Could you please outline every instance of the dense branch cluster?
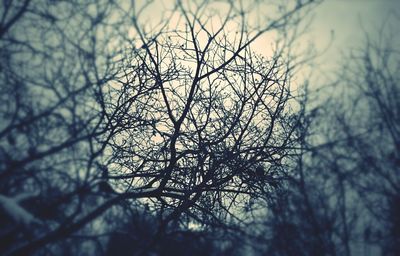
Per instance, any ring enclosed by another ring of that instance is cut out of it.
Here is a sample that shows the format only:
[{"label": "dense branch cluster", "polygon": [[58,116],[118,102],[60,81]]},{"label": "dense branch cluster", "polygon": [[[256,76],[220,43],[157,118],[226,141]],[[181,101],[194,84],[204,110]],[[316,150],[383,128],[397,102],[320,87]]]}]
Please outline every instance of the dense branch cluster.
[{"label": "dense branch cluster", "polygon": [[[160,219],[156,234],[162,235],[172,222],[201,227],[239,224],[244,215],[239,213],[246,202],[273,189],[284,159],[296,141],[294,134],[297,118],[289,111],[291,64],[287,56],[282,55],[289,43],[277,45],[274,55],[266,57],[254,52],[250,44],[264,33],[271,31],[285,31],[302,16],[302,10],[309,6],[308,2],[277,6],[274,19],[253,21],[249,18],[259,2],[239,2],[179,1],[170,5],[163,14],[149,22],[145,13],[151,8],[157,8],[162,3],[114,1],[27,1],[5,1],[2,6],[1,41],[1,144],[0,148],[1,164],[0,176],[2,203],[7,218],[18,219],[7,205],[32,218],[39,218],[41,224],[29,235],[22,230],[6,224],[2,233],[10,241],[1,249],[8,253],[32,252],[55,241],[69,237],[76,232],[96,234],[88,225],[105,212],[123,204],[135,211],[145,208]],[[13,202],[11,198],[23,193],[33,193],[32,199]],[[16,242],[27,235],[35,237],[25,242]]]}]

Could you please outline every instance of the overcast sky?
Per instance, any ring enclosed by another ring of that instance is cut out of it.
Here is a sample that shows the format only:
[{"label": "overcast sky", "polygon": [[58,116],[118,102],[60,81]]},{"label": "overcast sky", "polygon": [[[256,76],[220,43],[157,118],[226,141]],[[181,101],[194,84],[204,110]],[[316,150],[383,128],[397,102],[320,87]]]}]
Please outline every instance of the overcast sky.
[{"label": "overcast sky", "polygon": [[[310,39],[314,41],[318,48],[322,48],[328,44],[330,39],[332,31],[334,31],[334,39],[328,51],[320,58],[320,62],[328,69],[333,68],[339,64],[342,54],[347,52],[350,47],[355,47],[361,43],[364,37],[365,32],[361,29],[361,25],[368,33],[374,34],[382,25],[386,20],[400,32],[400,19],[400,0],[326,0],[316,8],[313,22],[310,28]],[[399,19],[395,21],[395,14]]]},{"label": "overcast sky", "polygon": [[[386,20],[397,28],[399,36],[400,33],[400,16],[400,0],[325,0],[315,8],[312,14],[314,18],[308,30],[307,34],[301,42],[302,46],[305,46],[312,42],[320,52],[330,45],[327,51],[320,57],[316,60],[318,64],[317,67],[321,69],[318,73],[327,76],[334,75],[333,72],[340,64],[343,54],[348,54],[350,49],[361,45],[366,32],[370,34],[375,34]],[[266,33],[257,41],[253,43],[254,50],[260,53],[268,53],[272,38],[270,34]],[[167,2],[175,0],[158,0],[149,10],[149,14],[150,20],[154,19],[155,10],[161,11],[167,6],[171,6]],[[394,19],[397,14],[398,19]],[[332,31],[334,36],[332,41]]]}]

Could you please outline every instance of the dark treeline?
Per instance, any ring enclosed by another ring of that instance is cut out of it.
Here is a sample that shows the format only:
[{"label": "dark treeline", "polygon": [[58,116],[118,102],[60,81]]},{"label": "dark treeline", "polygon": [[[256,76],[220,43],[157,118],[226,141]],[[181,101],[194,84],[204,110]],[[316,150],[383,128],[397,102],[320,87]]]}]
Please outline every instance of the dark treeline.
[{"label": "dark treeline", "polygon": [[[313,51],[297,49],[298,42],[307,27],[308,15],[318,5],[318,1],[158,1],[4,0],[0,8],[0,255],[317,255],[400,255],[400,241],[400,55],[392,33],[383,28],[377,41],[367,35],[361,47],[348,51],[344,63],[333,84],[313,84],[296,76],[317,54]],[[261,49],[254,49],[253,43],[266,35],[272,40]]]}]

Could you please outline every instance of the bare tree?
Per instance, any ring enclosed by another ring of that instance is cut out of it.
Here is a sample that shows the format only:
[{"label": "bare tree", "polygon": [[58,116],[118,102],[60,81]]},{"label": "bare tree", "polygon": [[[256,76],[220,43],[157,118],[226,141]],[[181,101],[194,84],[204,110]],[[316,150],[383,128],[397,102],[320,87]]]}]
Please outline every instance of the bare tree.
[{"label": "bare tree", "polygon": [[367,35],[361,47],[352,51],[346,59],[335,85],[332,101],[324,103],[323,114],[319,116],[318,135],[311,144],[305,143],[312,157],[306,161],[309,179],[316,181],[315,186],[319,187],[319,193],[327,204],[320,208],[332,216],[335,250],[342,255],[397,255],[399,250],[398,246],[399,238],[398,203],[399,193],[399,114],[399,76],[397,70],[399,66],[399,56],[398,47],[392,42],[396,42],[396,35],[390,27],[383,26],[377,35]]},{"label": "bare tree", "polygon": [[[295,65],[288,55],[293,41],[291,30],[302,20],[313,1],[297,1],[268,5],[269,15],[262,17],[253,13],[264,4],[258,1],[240,2],[180,1],[165,10],[164,15],[149,21],[146,17],[153,6],[151,2],[99,1],[37,1],[4,1],[1,11],[2,18],[0,27],[1,87],[0,177],[1,191],[0,202],[6,215],[22,226],[15,226],[3,223],[1,236],[9,242],[1,248],[7,254],[33,253],[39,249],[53,253],[60,249],[53,242],[86,235],[96,235],[95,219],[119,204],[129,208],[146,206],[158,216],[160,222],[156,234],[162,234],[174,221],[181,227],[227,227],[243,224],[243,214],[238,209],[245,206],[245,202],[277,186],[272,170],[281,165],[298,139],[293,135],[298,123],[298,116],[292,113],[289,104],[293,96],[289,86]],[[276,40],[269,57],[257,54],[251,46],[261,35],[275,32]],[[31,193],[31,198],[19,198],[26,193]]]},{"label": "bare tree", "polygon": [[[0,178],[2,201],[5,217],[2,224],[2,251],[15,249],[36,239],[43,239],[45,234],[59,229],[59,238],[63,237],[63,230],[75,222],[76,218],[86,214],[87,195],[94,191],[101,177],[101,172],[96,164],[106,145],[110,135],[116,129],[106,115],[105,102],[107,95],[103,90],[108,82],[114,79],[119,67],[116,58],[121,50],[114,46],[118,35],[125,32],[122,28],[118,30],[118,24],[122,27],[124,18],[116,3],[100,2],[85,3],[64,1],[57,2],[49,1],[3,1],[1,11],[2,16],[0,49],[1,55],[1,136],[0,153],[1,163]],[[119,19],[109,17],[116,14]]]},{"label": "bare tree", "polygon": [[364,235],[367,243],[376,242],[381,246],[383,255],[394,255],[400,250],[397,246],[399,239],[399,222],[397,217],[399,192],[399,168],[400,122],[399,110],[400,104],[398,98],[400,91],[400,78],[397,71],[399,64],[399,53],[397,48],[391,43],[395,38],[392,32],[384,28],[380,32],[378,41],[367,36],[364,47],[352,55],[355,64],[350,66],[349,71],[346,75],[346,83],[351,85],[354,89],[355,101],[350,105],[352,113],[342,114],[338,119],[344,129],[343,133],[347,139],[346,149],[349,153],[348,158],[355,161],[345,169],[353,171],[352,183],[358,192],[368,210],[373,217],[367,222]]}]

